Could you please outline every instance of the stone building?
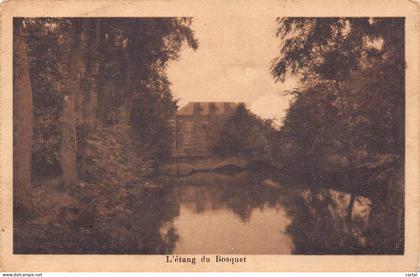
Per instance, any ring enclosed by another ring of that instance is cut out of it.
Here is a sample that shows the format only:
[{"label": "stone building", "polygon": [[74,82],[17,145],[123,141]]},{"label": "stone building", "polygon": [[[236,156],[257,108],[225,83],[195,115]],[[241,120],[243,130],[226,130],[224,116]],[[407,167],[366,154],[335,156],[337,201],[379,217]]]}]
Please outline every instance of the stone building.
[{"label": "stone building", "polygon": [[173,157],[205,157],[210,155],[210,144],[211,140],[217,138],[217,132],[221,129],[216,127],[222,125],[224,120],[235,111],[239,105],[244,105],[243,103],[223,102],[191,102],[177,111],[175,119],[171,121],[174,134],[173,153]]}]

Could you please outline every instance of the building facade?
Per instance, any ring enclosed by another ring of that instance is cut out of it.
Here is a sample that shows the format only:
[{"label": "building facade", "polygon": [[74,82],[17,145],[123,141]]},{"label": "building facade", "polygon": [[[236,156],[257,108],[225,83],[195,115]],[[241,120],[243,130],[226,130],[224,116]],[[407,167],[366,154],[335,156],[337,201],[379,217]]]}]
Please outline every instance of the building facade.
[{"label": "building facade", "polygon": [[210,148],[211,140],[217,138],[217,132],[221,129],[216,126],[221,126],[226,119],[235,112],[239,105],[244,105],[243,103],[223,102],[191,102],[178,110],[175,117],[171,122],[173,130],[174,140],[172,153],[174,157],[205,157],[210,155]]}]

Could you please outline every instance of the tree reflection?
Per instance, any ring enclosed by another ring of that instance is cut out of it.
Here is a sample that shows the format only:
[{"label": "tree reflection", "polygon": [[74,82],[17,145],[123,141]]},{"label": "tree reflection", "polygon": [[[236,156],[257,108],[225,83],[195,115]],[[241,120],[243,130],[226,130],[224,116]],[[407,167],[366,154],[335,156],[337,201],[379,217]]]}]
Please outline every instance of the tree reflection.
[{"label": "tree reflection", "polygon": [[[292,254],[384,254],[401,253],[403,248],[402,235],[404,231],[391,224],[395,218],[405,218],[399,213],[389,213],[380,198],[372,200],[358,196],[355,201],[352,220],[348,221],[347,210],[350,194],[328,189],[308,189],[290,185],[293,182],[281,183],[245,172],[234,175],[223,175],[212,173],[201,173],[182,178],[154,180],[153,186],[144,188],[133,186],[111,188],[107,186],[91,188],[83,187],[75,193],[74,198],[78,200],[76,208],[64,208],[59,211],[56,218],[47,222],[38,220],[34,220],[25,225],[17,225],[16,235],[26,234],[15,241],[15,253],[128,254],[168,254],[174,252],[183,234],[178,233],[175,220],[180,214],[181,206],[201,215],[212,210],[227,210],[236,216],[243,223],[249,222],[255,209],[283,209],[290,220],[284,221],[284,215],[274,216],[272,220],[280,220],[293,244]],[[280,230],[272,230],[283,236]]]},{"label": "tree reflection", "polygon": [[351,222],[347,220],[346,213],[346,205],[339,205],[345,202],[342,194],[334,195],[331,190],[324,189],[320,190],[311,190],[295,191],[287,201],[282,201],[292,219],[292,223],[287,227],[287,231],[292,237],[294,247],[293,254],[355,254],[365,252],[365,241],[361,235],[363,225],[361,219],[356,219]]},{"label": "tree reflection", "polygon": [[[15,253],[36,254],[60,253],[73,254],[160,254],[171,253],[174,249],[179,237],[175,229],[170,225],[174,218],[179,215],[180,206],[172,187],[160,188],[130,188],[120,187],[118,188],[104,188],[104,192],[98,195],[98,187],[93,191],[88,188],[81,189],[78,193],[84,196],[84,200],[80,195],[74,195],[82,201],[77,209],[61,212],[58,217],[47,222],[49,223],[34,221],[16,228],[23,228],[15,234],[26,234],[14,242],[21,242],[15,245]],[[94,192],[96,198],[91,197]],[[110,193],[114,197],[109,197]]]},{"label": "tree reflection", "polygon": [[284,184],[268,180],[262,176],[257,176],[245,172],[232,176],[223,176],[211,173],[205,173],[178,179],[176,189],[180,204],[185,205],[196,213],[204,213],[208,210],[227,209],[237,216],[244,223],[249,221],[255,209],[276,208],[284,209],[290,219],[286,231],[290,236],[293,243],[292,254],[381,254],[402,253],[398,245],[403,245],[398,236],[402,232],[386,222],[395,222],[386,218],[399,215],[388,215],[380,200],[357,196],[356,195],[351,220],[348,216],[348,207],[351,197],[349,193],[324,188],[310,189],[299,186],[293,186],[290,181]]},{"label": "tree reflection", "polygon": [[[154,189],[145,190],[139,198],[138,195],[131,195],[126,204],[126,206],[131,208],[131,212],[120,214],[122,221],[119,225],[125,227],[129,232],[129,236],[122,239],[122,244],[110,250],[114,253],[117,251],[121,253],[161,254],[172,252],[176,242],[179,238],[174,228],[169,228],[163,235],[160,230],[164,224],[172,221],[174,217],[179,216],[179,206],[172,192],[172,188],[164,188]],[[110,224],[111,227],[116,224]]]},{"label": "tree reflection", "polygon": [[270,204],[274,206],[277,200],[273,198],[272,189],[261,185],[265,178],[256,176],[246,172],[235,175],[227,175],[225,176],[211,173],[199,174],[180,179],[177,184],[178,188],[178,195],[181,201],[187,203],[192,204],[192,209],[197,213],[201,213],[209,209],[217,209],[224,208],[230,210],[241,219],[242,222],[248,222],[254,209],[258,208],[263,209],[265,205]]},{"label": "tree reflection", "polygon": [[347,213],[348,204],[350,200],[350,194],[329,189],[303,189],[289,193],[289,198],[283,198],[282,204],[286,209],[292,220],[291,224],[287,228],[287,232],[291,235],[294,247],[293,254],[401,254],[403,244],[398,240],[403,233],[390,223],[396,221],[389,218],[393,215],[388,215],[382,202],[378,199],[371,200],[365,197],[358,196],[355,201],[357,208],[353,210],[353,219],[349,220]]}]

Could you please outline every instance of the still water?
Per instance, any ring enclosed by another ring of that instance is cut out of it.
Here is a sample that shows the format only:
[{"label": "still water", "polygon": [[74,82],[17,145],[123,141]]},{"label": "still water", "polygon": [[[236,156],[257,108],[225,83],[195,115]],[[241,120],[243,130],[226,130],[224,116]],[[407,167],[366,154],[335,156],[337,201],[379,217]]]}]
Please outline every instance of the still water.
[{"label": "still water", "polygon": [[259,177],[246,172],[234,175],[221,175],[213,173],[200,173],[186,177],[162,179],[165,189],[170,188],[169,195],[166,190],[164,203],[172,202],[172,217],[161,223],[159,231],[167,253],[182,254],[310,254],[359,252],[368,245],[363,233],[364,229],[367,225],[371,206],[370,199],[357,197],[353,211],[354,222],[348,222],[346,215],[350,195],[332,190],[318,190],[298,189],[275,182],[265,177]]},{"label": "still water", "polygon": [[351,221],[347,215],[350,198],[349,194],[331,189],[318,189],[290,181],[275,181],[266,176],[256,176],[249,172],[227,175],[206,172],[184,177],[158,177],[139,184],[124,184],[115,187],[87,185],[77,191],[83,209],[65,210],[53,217],[37,218],[22,226],[15,226],[15,253],[34,254],[196,254],[381,254],[402,254],[404,241],[400,238],[404,231],[393,217],[400,218],[398,213],[387,213],[380,201],[357,196],[354,203]]}]

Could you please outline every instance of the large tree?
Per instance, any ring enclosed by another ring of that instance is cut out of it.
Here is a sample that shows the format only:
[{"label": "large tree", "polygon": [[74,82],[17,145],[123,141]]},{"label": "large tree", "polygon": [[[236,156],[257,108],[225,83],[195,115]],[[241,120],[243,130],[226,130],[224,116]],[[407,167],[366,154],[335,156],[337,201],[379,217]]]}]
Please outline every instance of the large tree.
[{"label": "large tree", "polygon": [[284,167],[306,178],[305,182],[320,184],[332,184],[350,192],[352,196],[349,203],[348,218],[351,219],[353,203],[357,194],[370,195],[374,201],[374,205],[379,206],[394,218],[387,218],[388,230],[393,224],[400,230],[387,237],[390,248],[401,247],[403,206],[404,126],[404,78],[405,74],[404,49],[404,18],[280,18],[279,22],[278,35],[282,41],[279,58],[274,61],[272,72],[276,80],[284,81],[288,74],[299,76],[301,81],[298,89],[292,93],[296,99],[291,105],[278,136],[277,159]]},{"label": "large tree", "polygon": [[77,131],[78,112],[77,101],[78,95],[82,93],[81,86],[81,79],[85,71],[85,59],[87,43],[87,23],[74,21],[72,28],[72,42],[68,67],[69,76],[68,89],[64,92],[64,96],[62,118],[62,132],[61,157],[63,176],[63,180],[66,187],[73,185],[78,181],[77,162]]},{"label": "large tree", "polygon": [[[358,149],[372,155],[389,153],[402,158],[404,146],[404,20],[397,18],[283,18],[278,20],[279,24],[278,34],[283,42],[280,50],[281,54],[273,66],[273,74],[277,80],[284,80],[287,74],[294,74],[301,77],[301,87],[295,92],[296,100],[285,121],[285,129],[294,129],[290,124],[300,124],[307,115],[321,127],[309,132],[315,137],[308,134],[295,134],[305,139],[313,140],[317,138],[337,144],[347,155],[348,162],[352,164]],[[298,106],[302,106],[305,102],[307,107],[298,112]]]},{"label": "large tree", "polygon": [[248,158],[251,163],[271,163],[271,138],[273,131],[271,120],[263,120],[248,110],[244,104],[239,104],[233,114],[229,116],[224,120],[219,120],[210,126],[212,137],[210,138],[211,144],[211,149],[215,154],[222,155],[242,155]]},{"label": "large tree", "polygon": [[32,208],[31,185],[31,162],[32,148],[33,126],[32,89],[31,81],[29,73],[29,69],[27,39],[28,34],[26,28],[27,23],[21,17],[14,19],[14,50],[13,60],[14,64],[13,77],[13,90],[14,88],[13,107],[14,139],[13,156],[14,182],[14,203],[15,211],[21,211],[26,213]]},{"label": "large tree", "polygon": [[[190,28],[192,18],[31,18],[25,19],[26,25],[24,32],[28,34],[27,57],[29,77],[33,88],[33,101],[34,131],[32,153],[32,177],[39,178],[54,175],[63,175],[67,186],[78,181],[77,170],[84,167],[84,148],[89,137],[106,127],[117,125],[133,126],[142,141],[149,142],[157,155],[167,156],[171,139],[168,120],[176,111],[176,103],[172,98],[169,81],[166,75],[166,70],[169,62],[178,58],[181,48],[184,44],[196,49],[197,43]],[[16,28],[16,45],[20,47],[26,38],[19,35]],[[14,61],[19,61],[23,58],[17,57]],[[16,86],[23,86],[20,81]]]}]

